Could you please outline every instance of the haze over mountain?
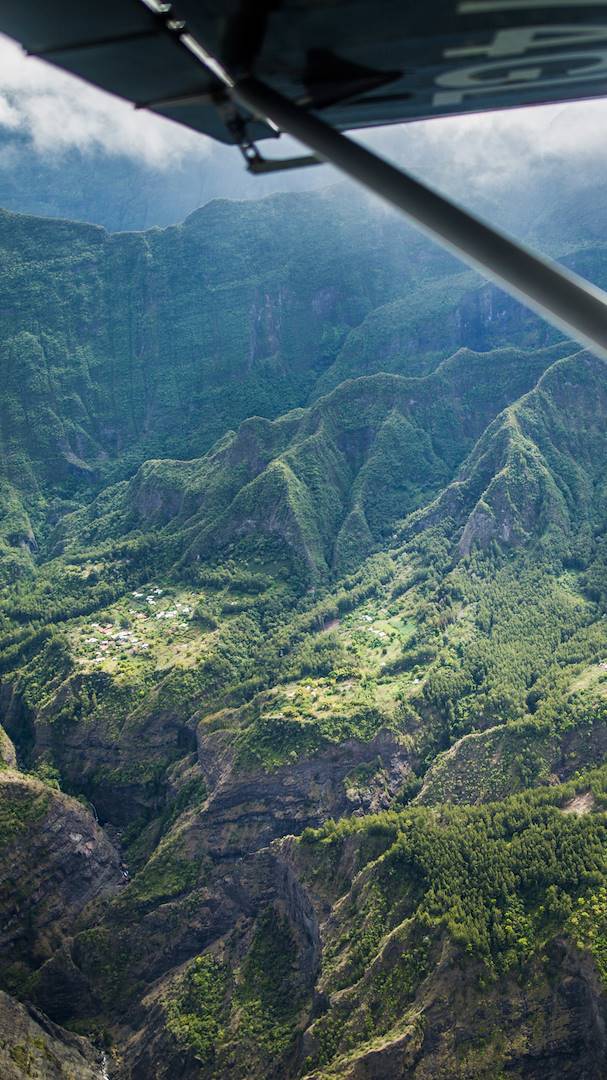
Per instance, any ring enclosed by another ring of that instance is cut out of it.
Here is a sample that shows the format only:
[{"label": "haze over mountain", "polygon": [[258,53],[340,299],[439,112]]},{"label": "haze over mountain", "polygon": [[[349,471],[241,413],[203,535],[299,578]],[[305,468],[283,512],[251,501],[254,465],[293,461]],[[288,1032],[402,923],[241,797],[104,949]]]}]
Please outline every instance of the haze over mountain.
[{"label": "haze over mountain", "polygon": [[[61,71],[37,57],[26,56],[15,42],[0,34],[0,206],[13,211],[101,224],[111,231],[141,229],[178,223],[212,198],[257,199],[271,193],[325,188],[341,179],[339,172],[327,166],[256,176],[248,175],[238,152],[132,106]],[[587,240],[603,216],[603,179],[607,162],[604,144],[597,134],[605,124],[606,102],[597,100],[414,123],[357,133],[355,137],[472,209],[519,235],[529,235],[534,220],[562,214],[564,202],[576,206],[571,223],[583,212],[585,220],[580,237]],[[291,140],[283,138],[263,144],[264,155],[283,158],[302,150]],[[548,224],[539,241],[549,245],[555,233]],[[349,182],[345,189],[351,196],[356,187]]]},{"label": "haze over mountain", "polygon": [[[0,940],[0,1073],[8,1077],[218,1080],[367,1080],[602,1080],[607,1066],[607,699],[607,584],[606,569],[607,367],[380,208],[335,188],[235,203],[217,199],[170,228],[113,234],[96,225],[0,213],[1,342],[0,439]],[[568,191],[516,207],[520,229],[597,283],[607,285],[605,218],[585,211],[573,179]]]}]

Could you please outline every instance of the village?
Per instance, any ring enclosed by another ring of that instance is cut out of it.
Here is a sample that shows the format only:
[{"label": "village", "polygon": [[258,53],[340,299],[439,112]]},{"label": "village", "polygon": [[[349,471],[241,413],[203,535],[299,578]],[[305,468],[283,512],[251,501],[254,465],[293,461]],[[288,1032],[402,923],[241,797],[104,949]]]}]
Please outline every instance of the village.
[{"label": "village", "polygon": [[86,669],[101,669],[117,675],[137,661],[153,661],[155,666],[161,667],[172,662],[193,660],[199,635],[194,629],[193,620],[197,597],[190,593],[177,596],[175,590],[153,585],[146,588],[135,589],[94,620],[83,620],[73,630],[71,641],[76,658]]}]

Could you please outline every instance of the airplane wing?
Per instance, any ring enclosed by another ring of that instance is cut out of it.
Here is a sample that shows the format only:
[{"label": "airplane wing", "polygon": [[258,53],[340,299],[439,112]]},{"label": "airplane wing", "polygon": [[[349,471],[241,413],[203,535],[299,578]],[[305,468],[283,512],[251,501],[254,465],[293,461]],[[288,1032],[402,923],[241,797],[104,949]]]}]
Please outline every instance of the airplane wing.
[{"label": "airplane wing", "polygon": [[309,148],[313,156],[285,162],[290,166],[324,159],[374,190],[459,254],[566,331],[607,355],[607,297],[580,279],[522,247],[341,134],[344,130],[469,112],[600,96],[607,94],[607,3],[585,0],[415,0],[175,0],[171,4],[153,0],[1,0],[0,29],[20,41],[26,50],[136,104],[209,136],[240,146],[252,172],[277,165],[265,162],[255,142],[286,131]]},{"label": "airplane wing", "polygon": [[[250,0],[177,0],[170,5],[152,0],[3,0],[0,10],[0,29],[22,43],[26,50],[132,102],[222,141],[238,142],[238,127],[225,104],[223,80],[201,64],[196,52],[183,45],[184,36],[202,47],[235,81],[250,74],[298,104],[321,115],[332,127],[343,130],[460,113],[600,96],[607,92],[607,3],[520,0]],[[253,134],[257,139],[276,134],[268,124],[258,123]]]}]

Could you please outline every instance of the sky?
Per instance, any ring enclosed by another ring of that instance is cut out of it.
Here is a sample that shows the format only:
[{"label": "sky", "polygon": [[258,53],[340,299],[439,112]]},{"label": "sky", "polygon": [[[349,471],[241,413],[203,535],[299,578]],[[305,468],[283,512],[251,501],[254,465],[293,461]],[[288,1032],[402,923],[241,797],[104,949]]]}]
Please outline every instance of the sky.
[{"label": "sky", "polygon": [[[38,59],[26,57],[18,45],[0,35],[0,168],[16,168],[15,155],[24,147],[43,162],[57,165],[70,153],[132,161],[161,181],[169,173],[198,171],[203,178],[201,197],[224,193],[235,198],[254,198],[273,190],[289,190],[328,185],[338,177],[328,165],[259,179],[246,174],[237,152],[161,118],[134,109],[131,105],[96,89]],[[603,175],[607,162],[607,146],[602,135],[607,122],[607,100],[533,108],[401,125],[356,135],[363,142],[462,201],[482,202],[485,193],[505,199],[529,185],[541,192],[542,185],[557,172],[565,185],[573,167],[591,177]],[[293,145],[280,139],[280,154],[293,152]]]}]

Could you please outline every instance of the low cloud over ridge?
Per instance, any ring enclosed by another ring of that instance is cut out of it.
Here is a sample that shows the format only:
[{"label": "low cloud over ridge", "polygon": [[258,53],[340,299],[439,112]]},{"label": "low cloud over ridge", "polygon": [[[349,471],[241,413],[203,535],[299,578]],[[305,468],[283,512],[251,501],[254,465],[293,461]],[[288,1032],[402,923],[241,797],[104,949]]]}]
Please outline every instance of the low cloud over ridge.
[{"label": "low cloud over ridge", "polygon": [[55,154],[75,148],[83,152],[98,151],[135,158],[154,168],[164,168],[180,162],[187,156],[205,157],[210,151],[210,141],[154,115],[136,110],[127,103],[55,68],[51,65],[35,58],[26,56],[20,46],[5,36],[0,35],[0,127],[13,133],[20,133],[33,143],[40,154]]},{"label": "low cloud over ridge", "polygon": [[[60,162],[62,155],[74,151],[132,162],[152,175],[179,171],[184,185],[196,186],[191,205],[222,193],[233,198],[255,198],[273,191],[325,186],[335,180],[335,172],[327,167],[254,179],[245,172],[238,153],[166,120],[141,111],[111,95],[102,92],[36,58],[28,58],[17,44],[0,34],[0,168],[15,170],[23,147],[47,162]],[[540,199],[542,189],[556,180],[560,189],[601,179],[607,166],[607,154],[601,134],[607,119],[606,99],[553,106],[535,107],[402,125],[358,134],[357,138],[455,197],[483,210],[483,199],[505,201],[506,197]],[[292,141],[282,139],[279,144],[268,144],[268,154],[293,153]]]}]

